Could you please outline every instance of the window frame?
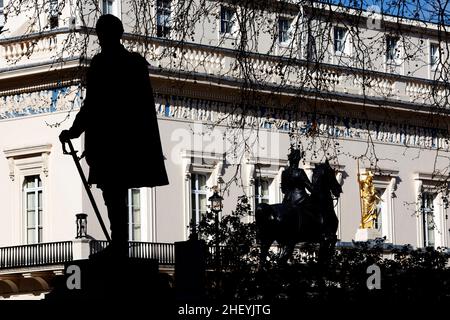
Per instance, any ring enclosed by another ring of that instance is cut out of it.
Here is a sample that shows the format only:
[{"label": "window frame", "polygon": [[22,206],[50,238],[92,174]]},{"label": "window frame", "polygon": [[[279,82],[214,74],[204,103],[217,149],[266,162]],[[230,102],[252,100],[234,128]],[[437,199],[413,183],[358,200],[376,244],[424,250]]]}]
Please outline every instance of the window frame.
[{"label": "window frame", "polygon": [[[113,14],[114,10],[113,11],[114,3],[116,1],[112,0],[102,0],[102,13],[105,14]],[[108,10],[110,9],[111,11]],[[110,7],[109,5],[110,3]]]},{"label": "window frame", "polygon": [[[440,47],[439,43],[433,42],[430,41],[429,48],[429,57],[430,71],[434,71],[438,69],[438,67],[440,59]],[[436,50],[433,55],[433,47]],[[435,59],[432,58],[434,57]]]},{"label": "window frame", "polygon": [[[209,192],[208,191],[208,181],[210,177],[207,173],[201,172],[193,172],[191,175],[191,192],[190,196],[191,202],[191,210],[190,219],[194,221],[194,223],[198,224],[200,222],[202,215],[206,214],[208,210],[208,204],[207,204]],[[201,176],[205,178],[204,190],[199,189],[199,177]],[[206,206],[202,211],[200,205],[200,196],[205,196],[205,200]],[[192,201],[194,197],[196,201]],[[195,188],[192,188],[194,184]]]},{"label": "window frame", "polygon": [[[236,9],[229,6],[220,5],[219,10],[219,19],[218,23],[219,23],[218,29],[220,38],[221,37],[235,37],[237,29],[236,22],[236,17],[237,13]],[[227,12],[231,14],[227,21],[223,19],[223,12]],[[225,31],[223,28],[223,23],[224,21],[227,25],[227,27]]]},{"label": "window frame", "polygon": [[[438,196],[437,194],[428,190],[423,190],[421,194],[421,204],[420,208],[421,208],[423,240],[422,246],[427,247],[435,247],[436,243],[435,230],[436,230],[435,215],[435,202]],[[431,208],[430,206],[425,207],[425,201],[429,205],[431,204]],[[432,233],[432,243],[430,240],[430,236]],[[431,220],[429,218],[431,214]],[[432,225],[430,229],[430,224]]]},{"label": "window frame", "polygon": [[[274,199],[272,198],[274,198],[271,191],[272,187],[273,187],[274,177],[264,176],[256,176],[254,180],[254,195],[255,209],[258,204],[263,203],[272,204]],[[267,196],[264,196],[262,190],[262,185],[264,185],[260,182],[263,181],[267,182]]]},{"label": "window frame", "polygon": [[[401,52],[400,41],[400,37],[396,36],[388,35],[386,36],[385,45],[385,58],[386,64],[390,65],[399,66],[401,63]],[[392,47],[390,45],[394,44]]]},{"label": "window frame", "polygon": [[50,202],[49,192],[50,188],[49,173],[49,158],[52,147],[51,143],[43,145],[37,145],[20,148],[7,149],[3,151],[8,163],[9,171],[9,175],[11,182],[10,191],[13,196],[12,201],[12,212],[16,212],[19,217],[14,225],[14,240],[18,243],[27,244],[26,221],[23,194],[23,184],[27,176],[33,176],[38,175],[42,182],[43,191],[42,194],[42,201],[43,205],[42,212],[42,241],[46,241],[47,238],[51,238],[52,230],[45,227],[49,225],[52,213],[50,209],[46,204]]},{"label": "window frame", "polygon": [[[42,180],[39,175],[29,175],[24,177],[22,185],[23,185],[22,191],[23,195],[23,213],[25,221],[24,225],[25,229],[26,243],[29,244],[37,244],[43,242],[43,215],[44,207],[43,202],[44,196],[43,191],[44,189]],[[34,194],[34,225],[30,227],[29,223],[29,219],[28,195],[30,194]],[[30,188],[26,187],[28,177],[29,178],[34,178],[34,182],[35,186]],[[34,239],[30,239],[29,234],[29,230],[33,230]]]},{"label": "window frame", "polygon": [[306,60],[309,62],[315,62],[318,60],[317,49],[317,44],[314,35],[310,34],[307,35],[306,46]]},{"label": "window frame", "polygon": [[[143,216],[142,211],[143,213],[142,198],[142,190],[139,188],[129,188],[128,191],[127,201],[128,213],[129,238],[129,241],[142,241],[143,229]],[[134,213],[136,205],[133,200],[134,199],[133,195],[136,191],[139,195],[139,205],[137,206],[139,211],[139,223],[136,223],[134,217]],[[137,239],[135,232],[139,228],[139,239]]]},{"label": "window frame", "polygon": [[185,230],[184,234],[186,239],[188,239],[190,232],[190,226],[192,218],[193,209],[192,208],[192,183],[191,179],[194,174],[203,174],[207,176],[206,184],[207,188],[211,188],[213,186],[218,186],[220,187],[223,182],[222,175],[223,168],[225,161],[225,154],[223,153],[209,152],[205,150],[199,151],[188,149],[182,149],[181,154],[184,180],[183,187],[183,197],[184,207],[183,223]]},{"label": "window frame", "polygon": [[[171,0],[155,0],[156,33],[157,38],[170,38],[171,28],[172,8],[173,4]],[[165,17],[164,19],[164,23],[163,25],[159,24],[159,17]],[[164,5],[164,4],[168,3],[169,5],[168,7]]]},{"label": "window frame", "polygon": [[[335,55],[348,55],[347,41],[348,33],[348,29],[344,27],[340,26],[333,26],[333,51]],[[336,39],[337,31],[343,31],[343,34],[342,39]],[[339,41],[341,50],[336,50],[336,45],[337,41]]]},{"label": "window frame", "polygon": [[[288,163],[287,159],[278,159],[262,157],[250,157],[246,159],[246,174],[245,178],[247,182],[246,190],[250,200],[252,211],[255,212],[257,202],[256,199],[256,180],[259,178],[267,179],[270,181],[269,188],[269,204],[277,203],[281,203],[283,199],[283,195],[281,189],[281,180],[282,172],[288,167]],[[247,222],[252,222],[253,218],[248,216]]]},{"label": "window frame", "polygon": [[382,199],[384,194],[387,190],[385,188],[379,187],[375,187],[375,190],[377,195],[380,199],[380,200],[377,207],[377,217],[374,222],[374,229],[378,230],[381,234],[382,233],[383,215],[383,209],[381,205],[382,205],[385,200]]},{"label": "window frame", "polygon": [[59,1],[57,0],[49,0],[49,13],[48,17],[49,27],[50,29],[54,29],[59,27]]},{"label": "window frame", "polygon": [[[120,18],[121,6],[121,1],[119,0],[101,0],[100,4],[99,2],[99,8],[101,5],[101,10],[102,14],[111,14],[115,16]],[[111,4],[111,11],[105,10],[105,3],[106,5],[109,1]]]},{"label": "window frame", "polygon": [[[292,34],[292,27],[293,19],[285,16],[279,16],[278,19],[277,29],[278,33],[278,37],[277,37],[279,46],[280,45],[287,45],[292,42],[293,38],[291,32]],[[287,26],[286,30],[282,30],[281,23],[283,21],[287,22]],[[286,37],[282,39],[283,34]]]},{"label": "window frame", "polygon": [[5,22],[4,13],[4,0],[0,0],[1,1],[0,10],[0,30],[1,32],[4,27]]},{"label": "window frame", "polygon": [[414,177],[415,182],[416,210],[417,242],[417,247],[423,247],[428,245],[429,237],[426,233],[427,221],[424,215],[423,204],[423,194],[426,193],[434,194],[432,203],[433,207],[434,241],[433,247],[445,247],[449,245],[448,222],[446,218],[447,214],[447,206],[444,199],[448,194],[450,186],[447,181],[447,176],[428,173],[416,173]]}]

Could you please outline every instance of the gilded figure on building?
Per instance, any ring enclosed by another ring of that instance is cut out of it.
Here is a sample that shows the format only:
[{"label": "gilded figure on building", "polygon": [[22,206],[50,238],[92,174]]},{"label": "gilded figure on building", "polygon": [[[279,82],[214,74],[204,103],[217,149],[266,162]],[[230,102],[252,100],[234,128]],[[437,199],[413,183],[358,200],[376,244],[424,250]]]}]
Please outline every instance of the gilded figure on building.
[{"label": "gilded figure on building", "polygon": [[373,181],[373,173],[370,171],[368,171],[364,180],[359,180],[361,203],[361,221],[360,228],[365,229],[373,229],[378,216],[378,205],[381,200],[375,187]]}]

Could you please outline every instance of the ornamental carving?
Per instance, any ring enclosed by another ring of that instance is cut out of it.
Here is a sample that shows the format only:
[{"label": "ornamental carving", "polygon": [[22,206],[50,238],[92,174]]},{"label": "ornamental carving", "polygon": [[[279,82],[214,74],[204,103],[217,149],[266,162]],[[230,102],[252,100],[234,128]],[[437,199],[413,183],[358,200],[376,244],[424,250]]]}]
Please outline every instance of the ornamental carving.
[{"label": "ornamental carving", "polygon": [[71,86],[66,87],[30,92],[18,93],[17,94],[2,96],[0,98],[0,119],[5,119],[38,114],[54,112],[64,110],[69,110],[78,108],[80,105],[81,90],[79,86]]}]

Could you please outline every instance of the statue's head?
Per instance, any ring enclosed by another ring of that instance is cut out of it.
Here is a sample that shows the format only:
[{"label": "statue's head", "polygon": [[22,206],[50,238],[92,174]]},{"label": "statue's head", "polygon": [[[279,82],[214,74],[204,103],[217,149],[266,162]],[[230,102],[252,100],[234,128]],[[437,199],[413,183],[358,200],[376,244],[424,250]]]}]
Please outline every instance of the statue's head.
[{"label": "statue's head", "polygon": [[298,165],[303,155],[303,153],[301,150],[297,149],[291,147],[291,151],[289,155],[288,156],[289,163],[291,167],[298,167]]},{"label": "statue's head", "polygon": [[124,31],[122,23],[120,19],[113,15],[109,14],[101,15],[96,24],[96,31],[99,41],[102,50],[108,49],[120,43],[120,39],[121,39]]}]

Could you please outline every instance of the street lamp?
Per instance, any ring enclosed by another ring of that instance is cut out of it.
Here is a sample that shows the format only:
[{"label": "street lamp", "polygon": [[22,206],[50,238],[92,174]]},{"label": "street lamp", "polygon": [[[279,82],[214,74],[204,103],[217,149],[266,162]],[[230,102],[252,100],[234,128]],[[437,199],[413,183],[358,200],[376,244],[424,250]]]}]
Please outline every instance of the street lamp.
[{"label": "street lamp", "polygon": [[219,264],[219,242],[219,214],[222,210],[222,202],[223,198],[218,194],[218,190],[217,187],[213,187],[214,192],[212,196],[207,199],[211,202],[210,208],[211,210],[215,215],[215,225],[216,241],[215,245],[216,265],[218,268]]},{"label": "street lamp", "polygon": [[213,212],[217,214],[222,211],[222,203],[223,197],[222,197],[218,194],[217,187],[216,188],[215,186],[213,195],[208,199],[211,203],[211,209]]},{"label": "street lamp", "polygon": [[77,239],[81,238],[85,238],[87,235],[87,214],[81,213],[77,214],[76,215],[77,235],[76,237]]}]

